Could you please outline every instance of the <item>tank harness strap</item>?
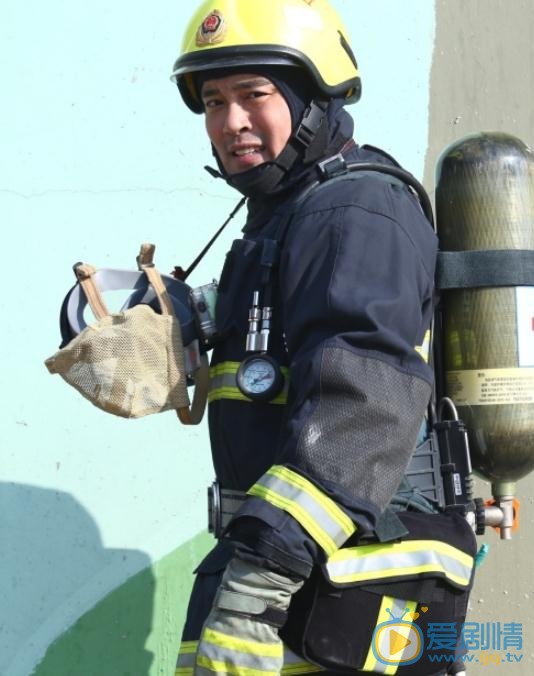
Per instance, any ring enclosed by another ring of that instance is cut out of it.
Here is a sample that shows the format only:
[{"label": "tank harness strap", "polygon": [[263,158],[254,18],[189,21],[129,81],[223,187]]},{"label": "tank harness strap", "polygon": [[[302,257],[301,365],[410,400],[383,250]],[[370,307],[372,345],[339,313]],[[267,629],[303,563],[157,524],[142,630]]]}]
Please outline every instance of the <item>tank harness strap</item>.
[{"label": "tank harness strap", "polygon": [[93,277],[96,272],[95,268],[88,264],[78,263],[73,266],[74,273],[84,292],[90,307],[96,319],[99,320],[109,315],[110,313],[96,284]]},{"label": "tank harness strap", "polygon": [[469,288],[500,287],[511,286],[534,286],[534,250],[474,250],[472,251],[446,251],[438,253],[438,261],[436,275],[436,283],[438,288],[442,290]]},{"label": "tank harness strap", "polygon": [[[416,195],[423,213],[435,231],[434,217],[430,199],[423,185],[411,174],[396,164],[392,166],[385,164],[370,162],[355,162],[347,164],[344,155],[340,153],[317,164],[320,184],[328,181],[342,180],[346,177],[353,179],[371,174],[376,178],[386,182],[409,188]],[[310,191],[316,187],[317,183],[308,190]],[[302,197],[307,197],[309,193],[305,193]]]}]

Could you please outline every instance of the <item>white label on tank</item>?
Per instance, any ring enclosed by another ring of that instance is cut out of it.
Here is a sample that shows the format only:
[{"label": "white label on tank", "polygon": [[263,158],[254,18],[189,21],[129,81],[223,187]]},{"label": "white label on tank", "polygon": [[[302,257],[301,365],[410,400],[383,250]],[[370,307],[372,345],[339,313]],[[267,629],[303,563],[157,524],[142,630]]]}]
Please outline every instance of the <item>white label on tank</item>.
[{"label": "white label on tank", "polygon": [[450,371],[446,373],[447,390],[449,395],[458,406],[476,405],[517,404],[534,404],[534,368],[525,367],[513,369],[494,369]]},{"label": "white label on tank", "polygon": [[518,340],[518,358],[520,367],[530,367],[534,366],[534,287],[517,287],[516,292],[517,324]]}]

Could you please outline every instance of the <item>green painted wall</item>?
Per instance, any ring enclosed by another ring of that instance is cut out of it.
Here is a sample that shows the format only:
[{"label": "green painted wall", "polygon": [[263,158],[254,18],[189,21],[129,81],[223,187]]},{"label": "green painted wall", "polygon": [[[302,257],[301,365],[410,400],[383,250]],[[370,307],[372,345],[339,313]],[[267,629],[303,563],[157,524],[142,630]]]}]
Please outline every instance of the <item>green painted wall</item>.
[{"label": "green painted wall", "polygon": [[212,545],[213,539],[205,532],[180,547],[157,563],[134,576],[123,585],[105,597],[50,646],[43,660],[34,672],[35,676],[70,676],[75,673],[85,676],[135,676],[172,674],[180,641],[180,629],[183,623],[188,598],[192,582],[192,575],[185,572],[192,571]]}]

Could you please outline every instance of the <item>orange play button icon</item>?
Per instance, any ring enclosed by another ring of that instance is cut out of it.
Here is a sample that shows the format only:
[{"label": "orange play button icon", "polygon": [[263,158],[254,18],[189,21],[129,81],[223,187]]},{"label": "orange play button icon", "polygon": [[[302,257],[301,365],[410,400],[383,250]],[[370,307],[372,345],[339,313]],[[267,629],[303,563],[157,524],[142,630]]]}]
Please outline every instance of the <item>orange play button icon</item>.
[{"label": "orange play button icon", "polygon": [[414,624],[400,621],[386,622],[378,626],[373,636],[373,653],[377,661],[387,665],[394,665],[398,666],[415,662],[420,658],[423,651],[424,644],[423,635],[421,629]]},{"label": "orange play button icon", "polygon": [[398,632],[393,629],[391,629],[389,633],[389,652],[391,656],[392,656],[402,651],[409,645],[413,642],[402,634]]}]

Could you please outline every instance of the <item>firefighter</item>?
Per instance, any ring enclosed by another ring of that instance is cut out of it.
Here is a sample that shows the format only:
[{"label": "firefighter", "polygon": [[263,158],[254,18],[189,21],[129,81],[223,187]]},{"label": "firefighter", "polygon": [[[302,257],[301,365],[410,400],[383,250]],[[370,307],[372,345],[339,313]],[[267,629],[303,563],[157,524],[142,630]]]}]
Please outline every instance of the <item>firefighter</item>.
[{"label": "firefighter", "polygon": [[291,600],[315,569],[352,537],[372,534],[401,480],[416,441],[431,393],[432,371],[415,347],[422,343],[432,317],[436,239],[415,195],[404,183],[366,171],[355,180],[339,180],[332,176],[349,161],[398,167],[392,158],[376,148],[359,146],[353,139],[353,120],[344,107],[359,100],[361,87],[357,64],[341,20],[325,0],[209,0],[201,5],[189,23],[173,74],[183,100],[192,111],[203,116],[217,166],[216,173],[247,199],[248,214],[242,238],[233,242],[220,276],[216,314],[219,338],[212,351],[209,405],[209,430],[217,483],[212,489],[212,520],[219,542],[197,569],[176,673],[224,673],[277,674],[290,665],[294,673],[306,673],[308,665],[286,651],[280,636]]}]

